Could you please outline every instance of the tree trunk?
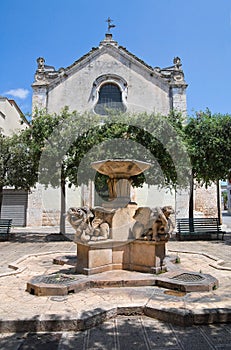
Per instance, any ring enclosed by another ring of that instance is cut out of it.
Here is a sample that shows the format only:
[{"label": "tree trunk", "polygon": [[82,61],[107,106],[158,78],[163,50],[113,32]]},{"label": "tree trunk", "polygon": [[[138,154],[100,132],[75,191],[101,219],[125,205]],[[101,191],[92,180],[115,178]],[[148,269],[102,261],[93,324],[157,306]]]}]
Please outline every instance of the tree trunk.
[{"label": "tree trunk", "polygon": [[190,182],[190,191],[189,206],[189,218],[192,219],[193,219],[194,215],[194,180],[193,175]]},{"label": "tree trunk", "polygon": [[221,207],[221,201],[220,188],[220,184],[218,179],[217,182],[217,204],[218,218],[218,222],[220,226],[222,223]]},{"label": "tree trunk", "polygon": [[190,232],[194,232],[194,220],[193,222],[194,214],[194,179],[193,174],[190,183],[190,190],[189,207],[189,228]]},{"label": "tree trunk", "polygon": [[60,222],[60,233],[65,234],[66,230],[65,229],[65,222],[66,204],[66,183],[64,175],[64,170],[62,166],[61,173],[61,205]]}]

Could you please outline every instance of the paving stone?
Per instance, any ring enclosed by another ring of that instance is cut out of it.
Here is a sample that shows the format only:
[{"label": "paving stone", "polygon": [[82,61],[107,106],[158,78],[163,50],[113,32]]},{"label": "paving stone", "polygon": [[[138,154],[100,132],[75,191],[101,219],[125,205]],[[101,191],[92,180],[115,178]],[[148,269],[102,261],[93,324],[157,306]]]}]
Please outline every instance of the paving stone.
[{"label": "paving stone", "polygon": [[0,349],[5,350],[18,350],[19,348],[23,343],[25,339],[26,335],[23,333],[3,333],[5,334],[0,334]]},{"label": "paving stone", "polygon": [[134,349],[145,350],[150,349],[146,335],[142,327],[141,319],[138,317],[129,317],[125,318],[118,318],[116,324],[116,328],[118,336],[119,349],[122,350]]},{"label": "paving stone", "polygon": [[171,328],[169,324],[148,317],[144,317],[142,318],[144,330],[147,336],[149,345],[150,344],[150,349],[167,349],[176,350],[181,349],[179,345],[179,343]]},{"label": "paving stone", "polygon": [[227,349],[228,345],[230,350],[231,348],[231,342],[230,344],[231,337],[230,339],[231,335],[230,329],[231,331],[231,324],[229,327],[224,325],[220,325],[212,324],[214,325],[204,326],[199,327],[205,336],[214,346],[219,347],[225,347],[225,345]]},{"label": "paving stone", "polygon": [[176,325],[171,325],[175,335],[176,335],[178,340],[181,347],[182,348],[186,350],[214,350],[214,347],[211,341],[206,337],[204,335],[201,331],[200,328],[195,326],[191,327],[184,328],[175,326]]},{"label": "paving stone", "polygon": [[86,350],[88,335],[88,331],[84,331],[84,332],[75,333],[69,332],[63,333],[62,337],[60,340],[59,345],[57,350],[71,350],[76,349]]},{"label": "paving stone", "polygon": [[62,334],[60,333],[39,333],[33,334],[35,333],[29,333],[24,341],[20,346],[18,350],[57,350]]},{"label": "paving stone", "polygon": [[87,346],[86,344],[87,349],[93,349],[97,350],[102,349],[111,349],[109,350],[117,349],[117,337],[115,329],[115,320],[110,320],[94,328],[90,329],[88,334],[87,341]]},{"label": "paving stone", "polygon": [[135,350],[139,349],[144,350],[150,350],[154,349],[163,350],[208,350],[212,349],[223,350],[231,350],[231,324],[184,327],[182,327],[163,322],[144,316],[119,316],[103,323],[89,330],[76,332],[14,333],[4,333],[0,335],[0,349],[9,350],[68,350],[72,349],[91,350]]},{"label": "paving stone", "polygon": [[[76,253],[76,245],[72,242],[45,242],[46,234],[24,234],[13,242],[0,242],[0,272],[9,272],[8,263],[18,262],[19,266],[25,268],[20,274],[0,277],[0,329],[5,332],[15,330],[16,333],[1,333],[0,338],[0,349],[11,350],[40,349],[44,350],[81,349],[135,350],[140,349],[202,350],[207,349],[231,350],[231,327],[229,323],[183,327],[174,325],[178,316],[182,319],[182,315],[189,313],[199,324],[211,320],[227,322],[231,320],[231,272],[211,266],[212,257],[226,260],[227,266],[231,262],[231,241],[207,242],[179,242],[169,241],[167,250],[178,251],[181,259],[181,264],[189,270],[199,272],[199,269],[218,278],[220,286],[217,290],[201,293],[189,293],[184,296],[166,294],[165,289],[153,286],[145,287],[97,288],[89,289],[62,297],[55,296],[47,297],[37,297],[25,292],[26,283],[32,276],[67,271],[67,266],[53,266],[52,261],[53,256],[65,254],[71,255]],[[146,315],[157,317],[164,312],[164,322],[143,315],[144,310]],[[47,333],[30,333],[35,329],[42,330]],[[27,333],[18,333],[22,328],[23,324]],[[52,331],[55,324],[56,332]],[[90,327],[90,329],[78,331]],[[31,255],[24,259],[27,254]],[[72,332],[65,330],[72,329]],[[117,316],[121,314],[126,316]]]}]

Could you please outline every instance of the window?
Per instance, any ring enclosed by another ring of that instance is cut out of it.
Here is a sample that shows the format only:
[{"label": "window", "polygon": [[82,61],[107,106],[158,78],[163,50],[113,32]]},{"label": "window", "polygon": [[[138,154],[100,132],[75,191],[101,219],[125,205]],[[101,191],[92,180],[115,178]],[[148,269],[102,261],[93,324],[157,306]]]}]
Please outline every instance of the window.
[{"label": "window", "polygon": [[120,89],[116,84],[110,83],[106,83],[100,87],[98,101],[95,107],[95,112],[98,114],[102,115],[106,115],[108,110],[112,109],[115,110],[121,111],[125,111],[125,109],[122,100],[122,93]]}]

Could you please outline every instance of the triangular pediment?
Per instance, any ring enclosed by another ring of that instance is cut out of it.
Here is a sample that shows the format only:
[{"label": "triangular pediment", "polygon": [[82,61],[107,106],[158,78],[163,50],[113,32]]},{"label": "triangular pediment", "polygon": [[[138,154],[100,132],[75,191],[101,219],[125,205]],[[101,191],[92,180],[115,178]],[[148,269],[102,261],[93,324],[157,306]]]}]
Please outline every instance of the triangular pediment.
[{"label": "triangular pediment", "polygon": [[128,51],[127,49],[121,46],[117,47],[109,44],[102,47],[93,48],[93,49],[76,61],[70,66],[66,68],[66,72],[70,72],[73,70],[79,69],[79,67],[83,67],[85,65],[90,61],[96,60],[101,56],[106,54],[117,60],[120,62],[122,57],[124,64],[130,64],[131,62],[137,65],[141,68],[152,72],[158,76],[158,73],[154,71],[156,70],[154,68],[147,64],[136,56]]},{"label": "triangular pediment", "polygon": [[181,69],[181,64],[177,66],[177,64],[166,68],[152,67],[122,46],[119,46],[117,42],[113,40],[111,34],[106,34],[105,38],[98,47],[93,48],[86,54],[81,57],[72,64],[65,68],[60,68],[57,72],[53,67],[44,65],[38,68],[36,72],[34,86],[39,85],[47,85],[51,88],[58,85],[75,74],[77,72],[89,66],[90,67],[93,62],[96,62],[103,57],[107,57],[107,62],[111,60],[121,65],[127,66],[131,70],[136,72],[144,77],[154,79],[157,83],[168,84],[171,82],[185,85],[183,72]]}]

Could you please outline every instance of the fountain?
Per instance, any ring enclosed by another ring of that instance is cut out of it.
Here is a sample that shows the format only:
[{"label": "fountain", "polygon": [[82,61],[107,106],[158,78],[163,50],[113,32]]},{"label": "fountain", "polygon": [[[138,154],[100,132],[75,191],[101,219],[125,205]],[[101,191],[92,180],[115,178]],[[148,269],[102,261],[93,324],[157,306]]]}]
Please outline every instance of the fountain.
[{"label": "fountain", "polygon": [[141,272],[159,273],[161,271],[165,271],[166,267],[164,264],[165,252],[165,244],[168,240],[169,236],[169,217],[173,212],[171,207],[158,208],[138,207],[136,203],[130,201],[131,177],[142,173],[146,170],[150,168],[151,164],[136,160],[124,159],[109,159],[92,163],[91,166],[100,173],[108,176],[109,201],[103,203],[102,207],[88,208],[90,207],[72,208],[68,209],[67,219],[75,230],[75,241],[77,245],[77,259],[76,272],[88,275],[106,271],[122,269]]},{"label": "fountain", "polygon": [[131,177],[142,173],[146,170],[150,168],[150,163],[133,160],[126,160],[116,159],[112,160],[107,160],[93,162],[91,165],[94,169],[100,173],[108,176],[108,181],[107,181],[109,193],[109,202],[104,205],[108,208],[116,208],[123,207],[129,203],[130,201]]},{"label": "fountain", "polygon": [[[134,160],[120,160],[116,159],[91,163],[92,167],[103,174],[108,176],[109,202],[104,202],[102,207],[88,208],[90,207],[70,208],[67,213],[67,219],[75,230],[75,242],[77,246],[77,264],[75,256],[66,256],[53,259],[53,264],[75,266],[73,273],[55,273],[33,277],[27,284],[26,291],[36,296],[55,295],[62,296],[96,286],[100,287],[109,286],[158,286],[183,292],[202,291],[210,291],[218,287],[217,279],[207,274],[190,272],[181,268],[177,269],[172,262],[168,261],[169,272],[159,275],[158,273],[166,271],[165,254],[165,246],[169,238],[170,224],[170,216],[173,212],[172,208],[168,206],[161,208],[138,207],[136,203],[130,201],[130,185],[132,176],[140,174],[149,168],[150,164]],[[108,274],[96,275],[102,272],[109,272]],[[130,276],[129,271],[137,271]],[[118,275],[114,272],[109,273],[114,270],[118,270]],[[150,273],[147,277],[142,273]]]}]

